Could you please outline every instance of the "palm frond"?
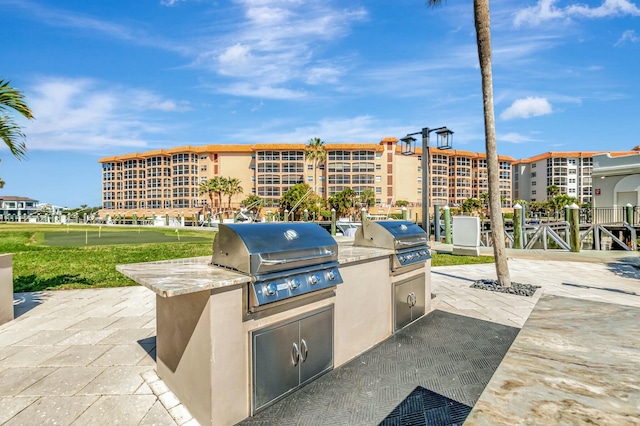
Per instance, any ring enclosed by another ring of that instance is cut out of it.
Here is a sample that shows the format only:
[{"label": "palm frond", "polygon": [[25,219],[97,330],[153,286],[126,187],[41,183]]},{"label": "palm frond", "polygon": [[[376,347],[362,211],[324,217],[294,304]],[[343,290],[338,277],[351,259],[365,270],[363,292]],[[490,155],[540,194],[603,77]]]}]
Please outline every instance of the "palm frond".
[{"label": "palm frond", "polygon": [[10,109],[14,110],[28,119],[34,119],[33,113],[24,101],[24,95],[18,90],[10,86],[10,82],[6,81],[0,80],[0,111],[6,112]]},{"label": "palm frond", "polygon": [[27,148],[25,142],[26,137],[19,126],[9,117],[0,115],[0,138],[8,147],[10,151],[18,160],[26,157],[26,152]]}]

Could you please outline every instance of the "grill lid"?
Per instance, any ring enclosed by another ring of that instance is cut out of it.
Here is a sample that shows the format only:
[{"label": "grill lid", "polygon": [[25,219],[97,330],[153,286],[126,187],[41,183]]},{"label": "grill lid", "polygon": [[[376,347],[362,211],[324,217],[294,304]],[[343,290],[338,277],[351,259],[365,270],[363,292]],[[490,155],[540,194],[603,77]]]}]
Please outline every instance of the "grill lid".
[{"label": "grill lid", "polygon": [[407,221],[390,220],[388,221],[365,221],[361,227],[359,227],[355,234],[354,245],[361,246],[384,248],[395,250],[401,250],[404,248],[418,246],[427,246],[428,242],[427,235],[421,227],[411,222]]},{"label": "grill lid", "polygon": [[212,264],[236,270],[246,274],[255,275],[262,274],[338,261],[338,251],[337,241],[318,224],[310,223],[291,222],[285,223],[219,224],[219,230],[213,242]]}]

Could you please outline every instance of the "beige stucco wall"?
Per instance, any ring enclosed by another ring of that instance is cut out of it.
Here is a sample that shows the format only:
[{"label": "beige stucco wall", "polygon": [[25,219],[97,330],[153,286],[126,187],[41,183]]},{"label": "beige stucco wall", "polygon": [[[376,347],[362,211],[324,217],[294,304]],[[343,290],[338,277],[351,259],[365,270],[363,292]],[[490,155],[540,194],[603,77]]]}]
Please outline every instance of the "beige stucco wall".
[{"label": "beige stucco wall", "polygon": [[14,319],[13,298],[12,264],[12,254],[0,254],[0,325],[1,325]]},{"label": "beige stucco wall", "polygon": [[341,266],[340,270],[344,283],[337,286],[335,301],[334,367],[341,365],[388,337],[392,332],[392,290],[389,272],[389,258],[386,257],[370,262]]}]

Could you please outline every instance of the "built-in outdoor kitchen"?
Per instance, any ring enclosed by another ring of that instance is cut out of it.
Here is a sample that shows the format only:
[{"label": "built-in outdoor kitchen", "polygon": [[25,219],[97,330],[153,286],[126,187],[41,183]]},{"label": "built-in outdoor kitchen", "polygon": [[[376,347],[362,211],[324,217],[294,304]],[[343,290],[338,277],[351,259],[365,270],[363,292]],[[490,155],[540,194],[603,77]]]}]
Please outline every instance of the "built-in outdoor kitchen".
[{"label": "built-in outdoor kitchen", "polygon": [[405,221],[365,221],[353,238],[333,237],[319,225],[302,222],[237,224],[221,225],[213,243],[212,256],[117,266],[120,272],[155,292],[157,324],[156,360],[158,374],[201,424],[234,424],[270,405],[326,372],[343,364],[380,342],[430,310],[430,256],[426,235],[418,225]]}]

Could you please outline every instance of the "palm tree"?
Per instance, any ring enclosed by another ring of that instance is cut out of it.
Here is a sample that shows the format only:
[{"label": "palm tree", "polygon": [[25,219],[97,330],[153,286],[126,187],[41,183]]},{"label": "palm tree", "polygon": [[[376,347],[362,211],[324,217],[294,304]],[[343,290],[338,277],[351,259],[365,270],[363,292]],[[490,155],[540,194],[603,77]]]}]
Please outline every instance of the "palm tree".
[{"label": "palm tree", "polygon": [[489,202],[489,194],[486,192],[484,192],[479,194],[480,199],[483,206],[487,206]]},{"label": "palm tree", "polygon": [[556,185],[549,185],[546,190],[548,198],[553,198],[559,195],[560,195],[561,191],[559,187]]},{"label": "palm tree", "polygon": [[[502,220],[502,215],[499,182],[499,167],[495,129],[495,117],[493,99],[490,22],[489,0],[474,0],[474,16],[478,54],[482,81],[482,88],[484,112],[485,140],[489,189],[489,210],[491,218],[491,223],[495,264],[498,284],[505,287],[511,287],[511,280],[507,260],[504,230],[504,224]],[[428,5],[435,6],[441,4],[442,0],[428,0]]]},{"label": "palm tree", "polygon": [[230,177],[225,180],[225,184],[222,192],[228,196],[228,218],[231,211],[231,200],[233,195],[243,193],[243,189],[240,185],[240,179]]},{"label": "palm tree", "polygon": [[375,194],[373,190],[369,188],[365,188],[361,193],[359,197],[359,202],[365,206],[366,206],[367,210],[374,205],[375,205]]},{"label": "palm tree", "polygon": [[321,139],[316,137],[309,140],[307,147],[305,149],[305,159],[313,161],[314,175],[314,192],[318,193],[317,192],[317,165],[325,160],[327,155],[326,149],[324,143]]},{"label": "palm tree", "polygon": [[[8,147],[11,153],[19,160],[26,156],[26,151],[25,136],[21,129],[8,113],[12,110],[20,114],[28,119],[35,119],[31,111],[24,101],[24,97],[21,92],[10,86],[8,81],[0,80],[0,137]],[[0,188],[3,188],[5,182],[0,178]]]},{"label": "palm tree", "polygon": [[218,206],[221,207],[222,205],[222,192],[225,185],[226,179],[217,175],[215,178],[202,182],[199,187],[199,194],[205,194],[209,197],[210,201],[210,206],[209,208],[212,214],[213,212],[214,198],[217,194],[218,200]]}]

